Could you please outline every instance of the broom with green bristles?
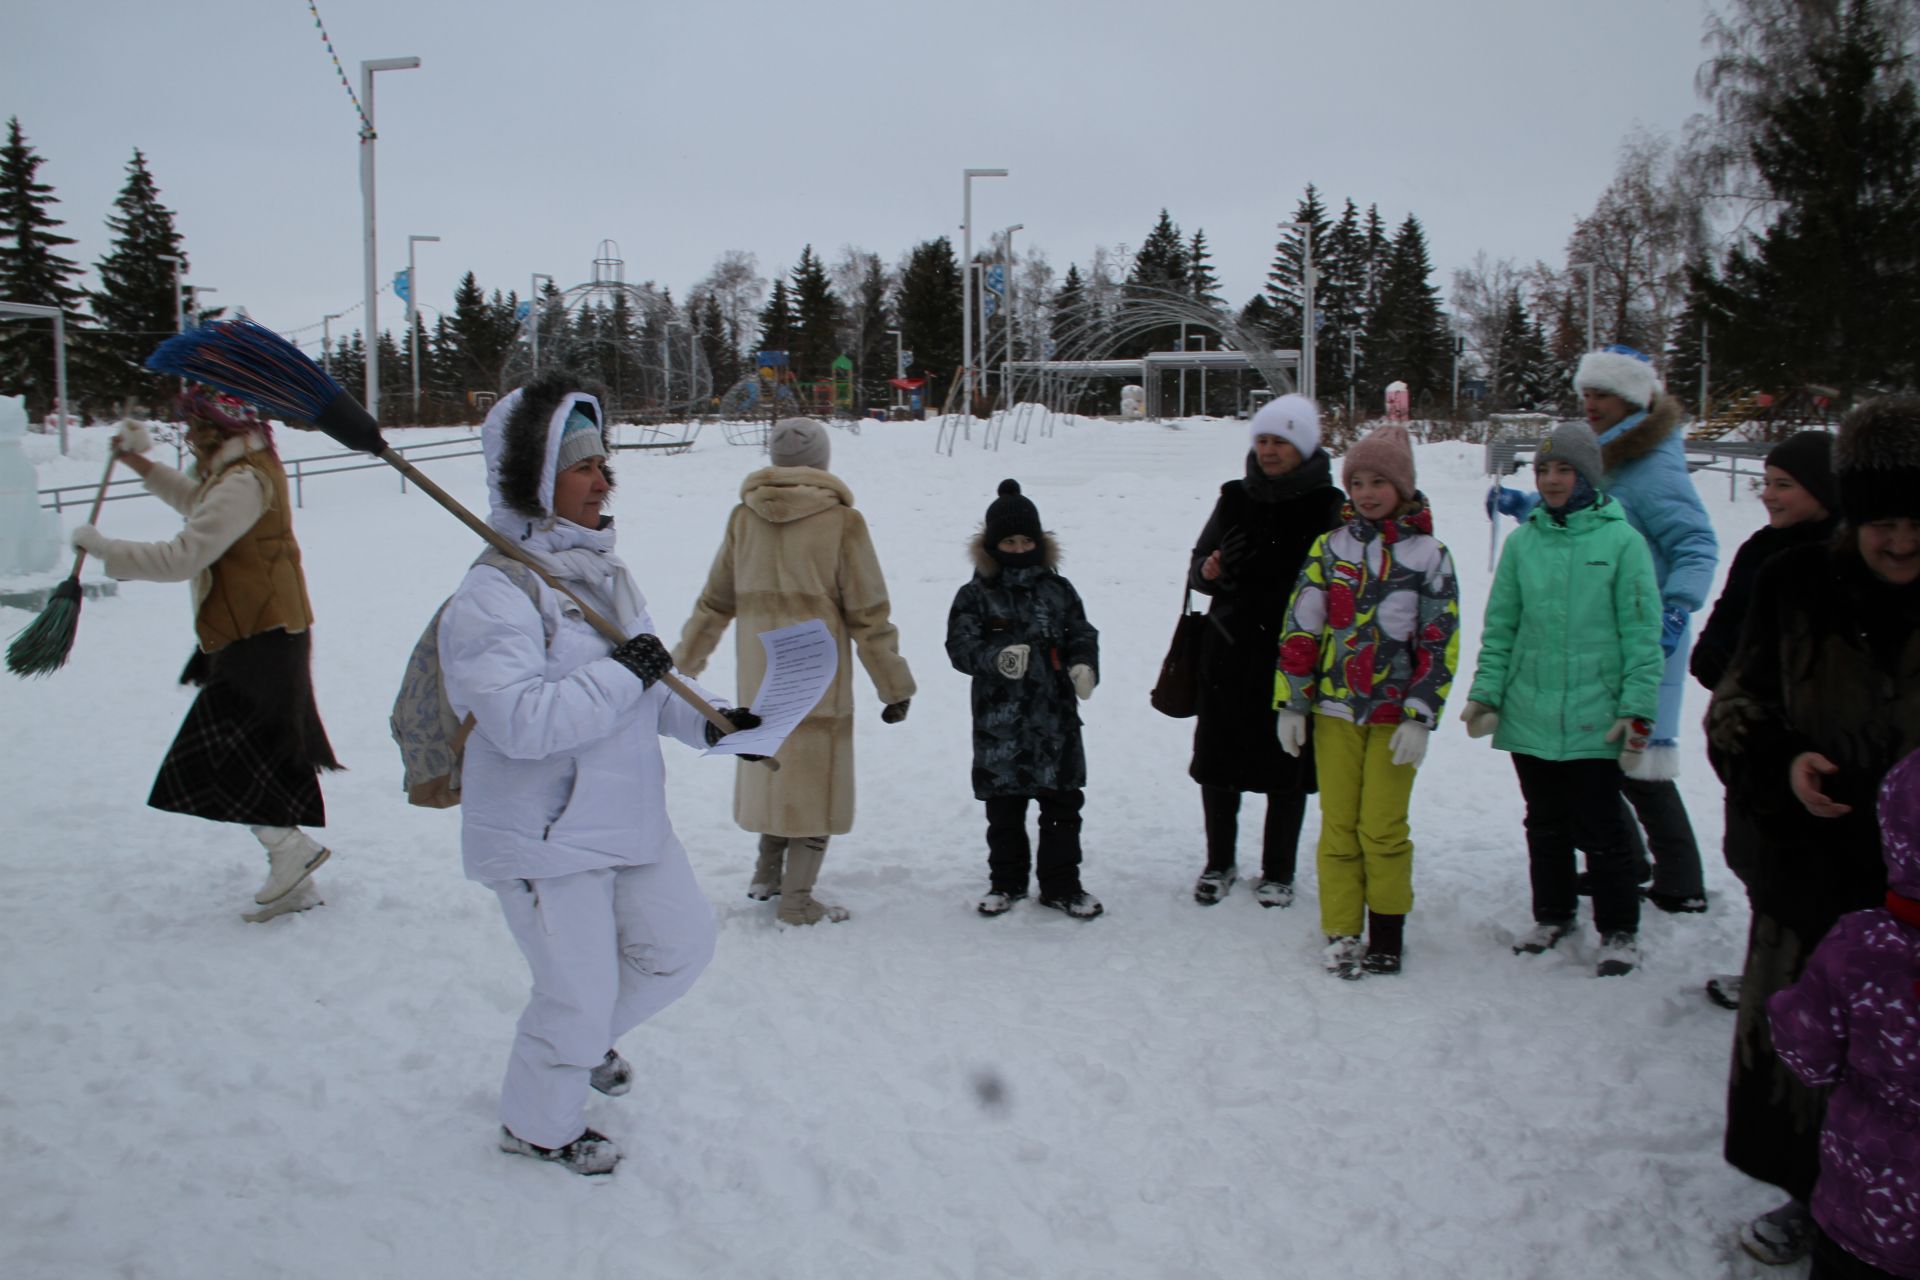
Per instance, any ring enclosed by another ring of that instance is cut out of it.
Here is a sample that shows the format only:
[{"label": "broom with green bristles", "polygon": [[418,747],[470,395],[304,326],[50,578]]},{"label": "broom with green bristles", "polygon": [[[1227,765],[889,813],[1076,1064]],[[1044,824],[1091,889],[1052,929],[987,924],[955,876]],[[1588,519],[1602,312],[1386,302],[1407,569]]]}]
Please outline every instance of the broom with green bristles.
[{"label": "broom with green bristles", "polygon": [[[496,549],[533,569],[543,580],[579,605],[585,620],[617,646],[627,639],[619,627],[579,600],[518,545],[481,520],[386,443],[373,416],[297,346],[248,318],[206,323],[165,340],[145,361],[147,369],[188,379],[225,391],[285,419],[308,422],[345,447],[386,461]],[[726,735],[736,727],[670,671],[660,680]],[[778,762],[768,758],[765,764],[778,770]]]},{"label": "broom with green bristles", "polygon": [[[57,586],[37,617],[13,637],[6,654],[6,665],[12,673],[22,676],[45,676],[62,667],[68,659],[77,633],[82,597],[79,578],[87,553],[83,548],[77,550],[71,574]],[[88,524],[97,523],[118,454],[110,454],[88,517]]]}]

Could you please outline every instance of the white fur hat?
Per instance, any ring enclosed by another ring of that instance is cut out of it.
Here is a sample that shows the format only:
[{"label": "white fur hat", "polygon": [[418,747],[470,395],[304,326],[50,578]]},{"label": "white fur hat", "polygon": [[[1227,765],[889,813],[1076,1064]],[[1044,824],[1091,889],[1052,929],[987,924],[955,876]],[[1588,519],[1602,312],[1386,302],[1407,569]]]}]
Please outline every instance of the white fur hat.
[{"label": "white fur hat", "polygon": [[1640,409],[1646,409],[1663,389],[1649,356],[1624,345],[1613,344],[1599,350],[1586,353],[1579,362],[1573,382],[1576,391],[1592,390],[1615,395]]},{"label": "white fur hat", "polygon": [[1277,436],[1292,444],[1304,460],[1318,449],[1321,437],[1320,412],[1314,401],[1300,394],[1286,394],[1266,403],[1254,415],[1249,424],[1250,443],[1262,435]]}]

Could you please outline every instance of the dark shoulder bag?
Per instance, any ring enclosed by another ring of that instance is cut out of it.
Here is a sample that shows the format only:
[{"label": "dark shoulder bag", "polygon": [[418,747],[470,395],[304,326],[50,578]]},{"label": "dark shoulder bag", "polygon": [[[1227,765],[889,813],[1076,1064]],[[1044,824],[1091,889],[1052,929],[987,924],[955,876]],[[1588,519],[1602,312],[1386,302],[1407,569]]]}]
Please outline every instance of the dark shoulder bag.
[{"label": "dark shoulder bag", "polygon": [[1194,716],[1197,710],[1198,667],[1207,615],[1192,609],[1190,585],[1184,595],[1183,608],[1166,655],[1161,665],[1157,682],[1150,694],[1150,702],[1154,709],[1172,718],[1186,718]]}]

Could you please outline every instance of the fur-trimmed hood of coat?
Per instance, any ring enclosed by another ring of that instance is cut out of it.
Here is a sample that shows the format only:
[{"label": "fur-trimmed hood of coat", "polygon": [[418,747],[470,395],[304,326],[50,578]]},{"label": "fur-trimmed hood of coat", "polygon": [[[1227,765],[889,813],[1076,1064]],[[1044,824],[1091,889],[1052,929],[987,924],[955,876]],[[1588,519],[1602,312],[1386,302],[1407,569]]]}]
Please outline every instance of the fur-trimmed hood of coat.
[{"label": "fur-trimmed hood of coat", "polygon": [[[985,522],[968,543],[968,554],[977,574],[984,579],[996,578],[1004,567],[990,554],[985,541]],[[1051,570],[1057,570],[1062,554],[1060,545],[1052,531],[1043,531],[1038,543],[1042,553],[1041,567]]]},{"label": "fur-trimmed hood of coat", "polygon": [[1609,475],[1620,466],[1651,453],[1679,429],[1684,415],[1680,402],[1670,394],[1662,393],[1655,397],[1653,404],[1631,425],[1615,426],[1619,433],[1603,441],[1601,446],[1602,466]]},{"label": "fur-trimmed hood of coat", "polygon": [[481,430],[487,469],[490,501],[495,518],[519,523],[551,517],[556,465],[563,425],[575,405],[580,405],[601,425],[604,439],[605,420],[599,397],[573,374],[549,373],[501,398],[489,413]]},{"label": "fur-trimmed hood of coat", "polygon": [[850,489],[843,481],[828,471],[810,467],[770,466],[752,472],[743,480],[740,492],[741,502],[755,514],[775,525],[789,523],[837,506],[853,507],[854,501]]}]

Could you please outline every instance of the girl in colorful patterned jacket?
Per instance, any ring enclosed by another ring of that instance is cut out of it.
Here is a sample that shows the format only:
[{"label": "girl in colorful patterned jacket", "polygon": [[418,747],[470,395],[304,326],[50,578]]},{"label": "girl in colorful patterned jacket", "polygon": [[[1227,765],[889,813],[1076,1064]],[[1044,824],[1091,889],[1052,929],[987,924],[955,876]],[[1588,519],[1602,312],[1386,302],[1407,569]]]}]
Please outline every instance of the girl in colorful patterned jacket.
[{"label": "girl in colorful patterned jacket", "polygon": [[[1389,423],[1360,440],[1345,455],[1341,482],[1349,497],[1340,526],[1316,540],[1297,579],[1282,632],[1276,681],[1277,735],[1284,750],[1298,756],[1306,744],[1310,714],[1322,819],[1317,861],[1327,971],[1346,978],[1400,973],[1405,918],[1412,906],[1409,804],[1415,773],[1443,708],[1457,656],[1458,591],[1450,553],[1433,535],[1430,505],[1416,487],[1412,447],[1405,428]],[[1362,922],[1370,924],[1368,942],[1361,941]]]},{"label": "girl in colorful patterned jacket", "polygon": [[1813,1242],[1812,1280],[1864,1276],[1920,1277],[1920,1057],[1913,1049],[1920,1040],[1920,752],[1914,752],[1888,773],[1879,792],[1879,820],[1889,885],[1883,908],[1845,914],[1820,943],[1797,983],[1773,995],[1768,1006],[1774,1043],[1782,1060],[1809,1088],[1834,1087],[1826,1108],[1811,1210],[1821,1233]]}]

